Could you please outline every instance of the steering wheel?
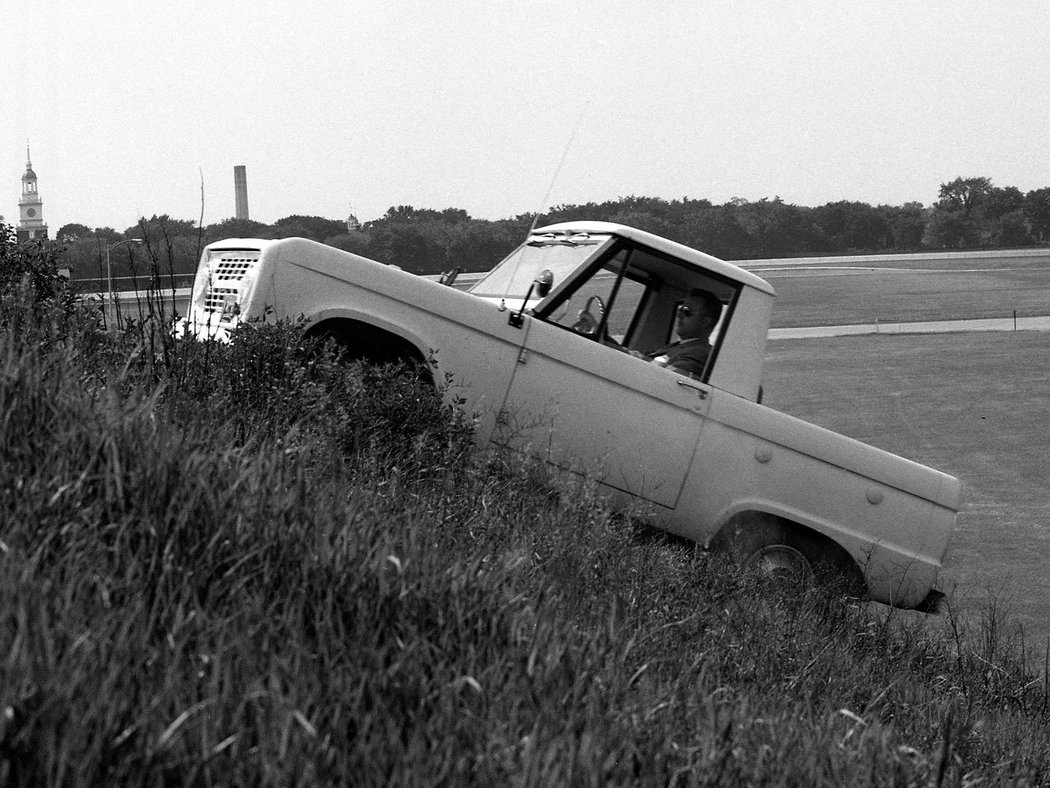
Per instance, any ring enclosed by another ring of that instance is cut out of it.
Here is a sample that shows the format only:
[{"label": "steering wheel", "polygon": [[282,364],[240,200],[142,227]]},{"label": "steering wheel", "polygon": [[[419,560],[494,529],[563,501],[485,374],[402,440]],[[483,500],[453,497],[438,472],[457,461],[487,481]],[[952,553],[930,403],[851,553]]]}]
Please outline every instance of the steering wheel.
[{"label": "steering wheel", "polygon": [[[575,323],[572,325],[573,330],[585,336],[592,337],[597,335],[598,329],[605,310],[604,304],[601,298],[597,295],[593,295],[588,298],[584,307],[580,312]],[[592,310],[595,305],[597,309],[597,317]]]}]

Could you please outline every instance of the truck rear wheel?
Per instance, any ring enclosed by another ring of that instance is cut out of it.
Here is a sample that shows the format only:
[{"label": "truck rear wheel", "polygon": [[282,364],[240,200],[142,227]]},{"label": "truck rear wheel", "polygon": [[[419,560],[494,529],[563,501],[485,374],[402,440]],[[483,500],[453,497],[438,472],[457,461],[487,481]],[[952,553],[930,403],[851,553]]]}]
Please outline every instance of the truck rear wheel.
[{"label": "truck rear wheel", "polygon": [[789,586],[806,587],[812,582],[814,570],[810,560],[799,550],[787,544],[773,544],[761,547],[745,558],[744,565],[756,569],[763,575],[779,583]]},{"label": "truck rear wheel", "polygon": [[771,516],[752,513],[732,520],[720,534],[718,539],[740,565],[759,571],[763,575],[785,587],[802,588],[816,583],[841,588],[845,593],[855,596],[863,596],[864,583],[854,563],[841,547],[829,539],[795,524]]}]

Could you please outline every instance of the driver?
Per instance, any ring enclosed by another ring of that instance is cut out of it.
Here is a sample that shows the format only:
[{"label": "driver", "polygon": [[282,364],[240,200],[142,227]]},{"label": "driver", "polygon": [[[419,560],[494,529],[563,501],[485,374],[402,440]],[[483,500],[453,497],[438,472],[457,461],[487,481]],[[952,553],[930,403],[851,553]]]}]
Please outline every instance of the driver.
[{"label": "driver", "polygon": [[722,305],[718,297],[709,291],[701,289],[692,289],[677,309],[676,324],[677,341],[643,354],[632,351],[632,355],[647,359],[662,367],[670,368],[682,374],[700,376],[703,372],[711,349],[709,338],[721,314]]}]

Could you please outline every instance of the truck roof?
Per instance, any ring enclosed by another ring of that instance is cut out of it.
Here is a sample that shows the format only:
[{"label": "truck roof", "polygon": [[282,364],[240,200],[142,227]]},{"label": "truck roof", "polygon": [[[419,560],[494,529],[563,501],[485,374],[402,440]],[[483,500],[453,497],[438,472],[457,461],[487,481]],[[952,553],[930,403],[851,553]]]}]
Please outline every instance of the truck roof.
[{"label": "truck roof", "polygon": [[775,297],[775,290],[766,280],[734,264],[690,247],[642,230],[611,222],[583,220],[557,223],[534,229],[530,234],[534,236],[549,233],[588,233],[613,235],[628,239],[692,264],[703,270],[714,272],[724,277],[741,283]]}]

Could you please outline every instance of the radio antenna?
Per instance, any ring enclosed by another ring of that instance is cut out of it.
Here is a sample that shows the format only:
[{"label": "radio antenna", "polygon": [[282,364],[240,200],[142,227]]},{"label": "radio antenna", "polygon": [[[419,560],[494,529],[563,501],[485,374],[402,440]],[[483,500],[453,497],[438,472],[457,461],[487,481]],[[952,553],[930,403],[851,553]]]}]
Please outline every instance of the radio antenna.
[{"label": "radio antenna", "polygon": [[550,183],[539,207],[535,214],[529,233],[529,236],[535,228],[539,217],[546,206],[565,162],[569,151],[582,124],[585,115],[591,101],[589,98],[584,104],[580,112],[574,125],[568,141],[563,151],[560,159],[556,167]]},{"label": "radio antenna", "polygon": [[[589,98],[582,107],[551,179],[550,183],[538,209],[535,213],[525,240],[527,241],[535,229],[539,218],[550,197],[579,129],[582,125],[584,117],[591,101]],[[512,282],[516,279],[517,268],[520,264],[521,257],[519,253],[514,273],[508,278],[506,287],[499,306],[501,311],[506,308],[506,299]]]}]

